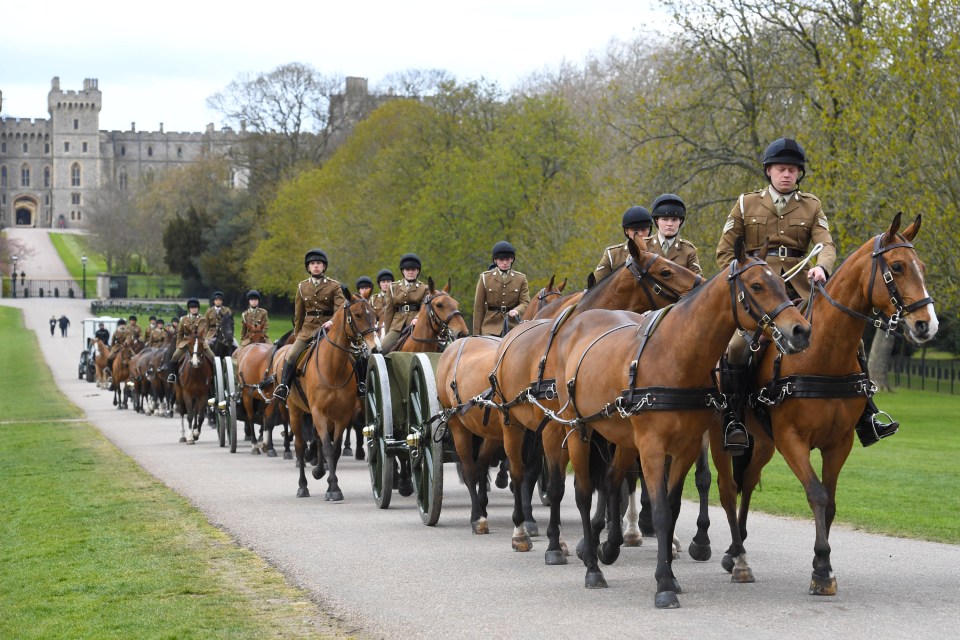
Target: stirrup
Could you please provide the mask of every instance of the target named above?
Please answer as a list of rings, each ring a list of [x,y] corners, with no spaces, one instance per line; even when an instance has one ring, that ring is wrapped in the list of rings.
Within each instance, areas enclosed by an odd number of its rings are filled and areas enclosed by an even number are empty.
[[[863,447],[868,447],[878,442],[882,439],[895,434],[899,428],[899,422],[895,421],[887,412],[879,411],[873,414],[865,413],[856,427],[857,434]],[[885,416],[890,422],[881,422],[876,418],[881,415]]]
[[[172,384],[176,383],[177,379],[175,373],[170,373],[167,377],[167,382],[171,384]]]
[[[289,389],[285,384],[281,383],[276,386],[273,392],[273,397],[283,401],[287,399]]]
[[[749,445],[749,437],[744,424],[735,418],[725,424],[724,433],[724,449],[731,455],[740,455]]]

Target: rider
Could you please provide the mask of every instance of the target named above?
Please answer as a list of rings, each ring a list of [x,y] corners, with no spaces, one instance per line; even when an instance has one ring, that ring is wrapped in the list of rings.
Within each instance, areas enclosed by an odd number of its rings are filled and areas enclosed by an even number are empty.
[[[177,317],[172,317],[170,321],[165,330],[169,334],[175,339],[177,334],[179,322]]]
[[[355,282],[358,294],[367,301],[372,303],[371,296],[373,288],[373,281],[367,276],[361,276]]]
[[[325,330],[332,326],[332,316],[346,301],[341,284],[337,281],[324,275],[328,265],[327,254],[321,249],[316,248],[308,251],[304,258],[304,265],[310,276],[298,284],[295,302],[294,331],[297,338],[285,361],[281,382],[275,389],[273,395],[281,401],[286,400],[296,369],[297,360],[309,344],[312,337],[321,327]]]
[[[212,293],[213,306],[209,307],[205,313],[206,327],[206,341],[211,344],[216,338],[221,318],[227,315],[232,315],[231,309],[223,305],[224,295],[221,291],[216,291]]]
[[[137,323],[137,315],[130,315],[128,319],[130,324],[127,326],[125,343],[129,344],[141,340],[141,328]]]
[[[649,211],[644,207],[638,205],[630,207],[623,215],[622,220],[623,235],[628,239],[621,243],[607,247],[599,263],[593,272],[597,282],[608,276],[625,263],[629,254],[628,242],[634,241],[638,236],[646,238],[650,235],[653,224],[653,219]]]
[[[769,241],[767,262],[782,274],[801,262],[812,243],[822,243],[823,249],[817,257],[815,266],[807,270],[804,275],[793,278],[789,283],[801,298],[810,298],[811,283],[824,282],[836,261],[836,250],[819,199],[798,189],[805,172],[806,155],[802,147],[795,139],[778,138],[767,147],[763,159],[764,172],[770,185],[758,191],[741,195],[727,218],[717,250],[717,261],[721,269],[727,268],[733,258],[733,243],[738,236],[745,237],[747,251],[756,251],[765,240]],[[865,409],[855,428],[863,446],[868,446],[896,432],[899,426],[898,422],[884,423],[875,418],[879,411],[872,399],[868,397]],[[748,361],[745,339],[736,335],[728,350],[733,389],[739,388],[743,381],[736,378],[745,374],[744,363]],[[746,433],[736,440],[746,445]]]
[[[651,214],[658,231],[648,240],[647,245],[649,251],[659,254],[675,263],[692,271],[698,275],[702,275],[702,271],[699,261],[696,246],[689,241],[679,237],[679,230],[684,224],[686,212],[685,205],[679,196],[669,193],[665,193],[655,199]]]
[[[385,353],[390,350],[399,339],[402,331],[408,326],[413,327],[416,323],[420,306],[428,293],[428,286],[417,279],[423,267],[420,259],[415,253],[407,253],[402,256],[398,264],[403,276],[402,280],[390,284],[383,314],[383,325],[387,332],[382,344],[382,349]]]
[[[371,304],[378,321],[378,330],[382,329],[382,320],[390,286],[394,279],[394,274],[388,269],[381,269],[377,275],[377,283],[380,290],[377,294],[372,297]],[[380,330],[380,337],[383,338],[383,332]]]
[[[259,342],[268,342],[269,340],[267,333],[269,323],[267,311],[259,306],[260,300],[260,295],[257,290],[251,289],[247,294],[249,308],[241,314],[241,335],[240,346],[242,347],[254,342],[255,338]]]
[[[510,326],[516,326],[530,301],[527,278],[524,274],[512,269],[516,256],[515,247],[507,241],[499,241],[493,246],[492,255],[495,266],[489,270],[481,273],[477,284],[473,310],[473,334],[501,336],[505,333],[505,321],[508,317]]]
[[[216,362],[215,357],[208,343],[204,338],[207,332],[207,319],[199,314],[200,303],[196,298],[192,298],[187,301],[188,314],[181,318],[176,335],[177,344],[176,349],[172,355],[170,361],[173,365],[178,365],[185,355],[185,350],[191,348],[191,342],[199,336],[205,354],[211,362]],[[176,373],[170,373],[167,381],[172,383],[176,381]],[[164,364],[161,370],[166,370],[168,364]]]
[[[167,335],[167,333],[164,328],[164,321],[161,319],[154,319],[152,323],[153,327],[149,332],[147,336],[147,347],[159,348],[163,345]]]

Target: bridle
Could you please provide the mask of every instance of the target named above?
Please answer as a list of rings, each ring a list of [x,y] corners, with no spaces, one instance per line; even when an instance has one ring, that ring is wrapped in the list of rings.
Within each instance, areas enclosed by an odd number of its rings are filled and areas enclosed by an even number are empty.
[[[895,310],[892,316],[887,316],[881,309],[873,308],[873,317],[862,314],[841,304],[827,294],[824,285],[820,282],[816,283],[817,291],[832,305],[847,314],[873,324],[874,327],[889,334],[904,335],[899,325],[901,321],[908,314],[933,302],[933,298],[928,296],[909,305],[905,303],[883,254],[895,248],[908,248],[916,251],[912,244],[905,240],[885,246],[880,246],[884,233],[875,237],[871,260],[872,258],[868,300],[872,301],[877,272],[879,271],[886,287],[890,303]],[[812,312],[812,303],[809,308]]]
[[[785,309],[793,306],[792,300],[786,300],[769,313],[764,311],[749,292],[743,282],[741,276],[745,271],[753,267],[768,267],[767,263],[761,260],[753,259],[741,267],[736,259],[730,264],[730,274],[726,277],[730,283],[730,288],[733,316],[740,330],[746,332],[741,323],[739,317],[738,304],[752,318],[757,322],[758,328],[749,344],[750,351],[757,352],[760,347],[760,337],[768,327],[772,328],[771,334],[774,344],[781,353],[786,353],[786,347],[782,344],[783,334],[776,325],[775,318]]]
[[[411,333],[411,338],[415,341],[421,343],[436,343],[440,352],[444,349],[446,345],[450,344],[456,340],[456,336],[449,325],[450,321],[455,317],[462,315],[459,309],[455,309],[448,314],[446,318],[441,319],[438,315],[433,305],[433,301],[444,296],[451,297],[445,291],[437,291],[428,295],[424,298],[423,303],[426,307],[426,312],[430,329],[439,337],[435,338],[416,338]]]
[[[540,290],[537,296],[537,307],[536,312],[538,313],[547,305],[546,298],[550,296],[561,296],[562,292],[559,288],[555,288],[548,290],[544,288]]]
[[[366,344],[365,336],[376,331],[375,325],[372,325],[366,329],[361,330],[356,327],[349,309],[353,303],[352,300],[347,300],[342,308],[343,312],[343,319],[342,324],[343,334],[347,337],[350,347],[344,347],[330,339],[328,332],[324,331],[322,337],[333,346],[348,353],[356,359],[361,359],[365,360],[369,355],[369,351]]]
[[[634,277],[648,298],[651,310],[660,307],[654,299],[654,294],[666,299],[673,303],[677,302],[682,298],[681,294],[669,285],[653,275],[652,269],[657,260],[666,259],[657,254],[651,253],[650,258],[645,264],[641,265],[636,262],[632,255],[627,258],[625,267]],[[693,287],[697,287],[703,280],[698,274],[695,279]],[[652,281],[652,285],[647,283]]]

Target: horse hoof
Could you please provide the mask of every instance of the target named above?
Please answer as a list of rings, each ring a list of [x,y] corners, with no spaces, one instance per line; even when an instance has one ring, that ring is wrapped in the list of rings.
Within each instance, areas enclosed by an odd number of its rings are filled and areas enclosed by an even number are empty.
[[[672,609],[679,608],[680,604],[676,592],[670,591],[663,591],[657,593],[655,597],[655,607],[659,609]]]
[[[529,536],[532,537],[539,537],[539,531],[537,523],[533,521],[526,521],[524,525]]]
[[[550,566],[567,565],[567,556],[561,548],[557,550],[547,550],[545,553],[545,564]]]
[[[342,452],[342,455],[346,456],[350,456],[354,454],[354,452],[352,448],[348,446],[345,446]]]
[[[196,440],[194,439],[190,439],[185,442],[189,445],[193,445],[196,444]]]
[[[181,437],[179,440],[180,443],[186,443],[187,441],[188,440],[184,437]]]
[[[261,453],[259,447],[255,446],[254,445],[251,449],[251,455],[260,455]]]
[[[277,457],[277,455],[278,455],[274,449],[268,449],[266,453],[267,457]]]
[[[285,451],[283,455],[283,459],[288,460],[292,460],[293,456],[291,452],[287,451]]]
[[[623,546],[630,547],[637,547],[642,546],[643,541],[643,537],[638,530],[635,532],[628,532],[624,534],[624,541]]]
[[[721,560],[721,566],[727,573],[731,573],[733,569],[734,565],[734,561],[732,556],[727,552]]]
[[[691,542],[688,548],[688,553],[692,560],[702,562],[707,561],[711,558],[712,552],[710,544],[700,544],[695,542]]]
[[[472,529],[474,534],[478,535],[489,534],[489,529],[488,522],[486,518],[482,518],[477,521],[471,523]]]
[[[413,494],[414,490],[412,482],[409,478],[401,478],[397,488],[399,494],[404,497],[407,497]]]
[[[506,472],[500,471],[497,475],[495,481],[495,486],[501,489],[507,488],[509,480]]]
[[[567,544],[565,540],[561,540],[559,544],[560,544],[560,548],[566,557],[569,557],[570,555],[569,549]]]
[[[737,557],[732,572],[731,581],[737,583],[753,583],[755,580],[752,570],[748,564],[744,553]]]
[[[311,496],[307,487],[300,487],[297,492],[297,497],[300,498],[306,498]]]
[[[364,448],[362,447],[358,447],[355,454],[355,459],[361,461],[365,460],[365,455]]]
[[[319,480],[326,474],[326,470],[318,466],[313,468],[312,473],[313,477],[317,480]]]
[[[532,543],[528,535],[520,535],[518,536],[514,536],[511,541],[513,550],[517,552],[529,552],[532,548]]]
[[[344,499],[342,491],[338,490],[334,491],[330,491],[326,492],[324,497],[325,501],[330,501],[332,502],[341,501]]]
[[[620,547],[605,541],[599,545],[597,550],[598,558],[604,565],[610,565],[616,561],[620,554]]]
[[[597,570],[593,571],[588,571],[585,578],[585,588],[590,589],[607,588],[608,586],[601,571]]]
[[[809,591],[809,595],[830,596],[834,596],[837,592],[837,583],[835,578],[832,573],[825,577],[812,574]]]

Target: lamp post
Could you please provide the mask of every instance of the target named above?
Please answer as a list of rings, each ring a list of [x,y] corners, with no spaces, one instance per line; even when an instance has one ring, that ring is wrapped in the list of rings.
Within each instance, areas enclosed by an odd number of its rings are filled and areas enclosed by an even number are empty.
[[[13,265],[13,269],[11,277],[12,285],[12,294],[15,299],[17,296],[16,288],[17,276],[17,269],[18,255],[12,255],[11,257]]]
[[[85,299],[86,297],[86,271],[87,257],[84,255],[82,255],[81,258],[83,272],[82,281],[82,298]]]

